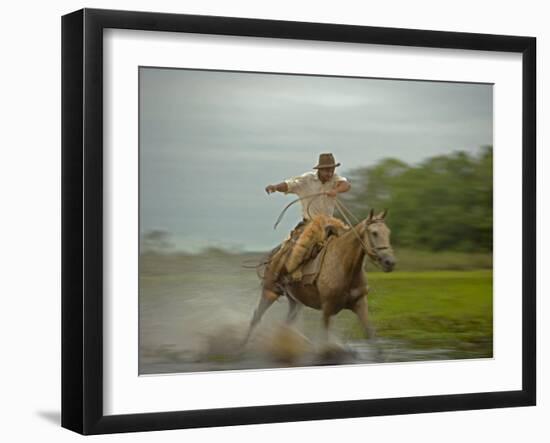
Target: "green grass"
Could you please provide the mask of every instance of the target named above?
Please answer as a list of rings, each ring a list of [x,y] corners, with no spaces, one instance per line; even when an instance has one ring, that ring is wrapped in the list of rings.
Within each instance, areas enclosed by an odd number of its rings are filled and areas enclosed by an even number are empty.
[[[469,271],[397,272],[389,274],[378,273],[369,275],[369,285],[370,289],[369,302],[370,318],[377,331],[378,336],[404,340],[419,348],[446,348],[473,356],[486,357],[492,356],[492,271],[487,270]],[[356,334],[363,333],[357,325],[354,329]]]

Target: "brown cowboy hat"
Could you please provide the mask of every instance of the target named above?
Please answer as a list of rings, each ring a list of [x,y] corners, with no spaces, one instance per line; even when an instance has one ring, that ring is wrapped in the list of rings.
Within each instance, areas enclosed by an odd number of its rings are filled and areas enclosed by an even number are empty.
[[[334,157],[332,153],[322,153],[324,154],[320,154],[318,164],[312,169],[331,168],[340,166],[340,163],[335,163],[335,161]]]

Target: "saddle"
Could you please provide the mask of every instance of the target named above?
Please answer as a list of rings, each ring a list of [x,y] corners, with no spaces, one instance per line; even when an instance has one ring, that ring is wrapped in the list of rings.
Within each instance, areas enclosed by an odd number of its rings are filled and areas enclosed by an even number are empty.
[[[316,281],[319,274],[328,248],[327,249],[328,244],[335,238],[331,235],[326,241],[324,245],[320,247],[318,251],[312,257],[308,259],[299,266],[298,270],[301,275],[300,281],[305,285],[313,285]]]

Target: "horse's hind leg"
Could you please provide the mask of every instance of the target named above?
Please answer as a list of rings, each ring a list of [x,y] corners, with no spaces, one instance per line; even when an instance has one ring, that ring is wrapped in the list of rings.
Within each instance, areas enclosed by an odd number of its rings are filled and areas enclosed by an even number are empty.
[[[261,296],[259,304],[254,313],[246,336],[242,344],[244,346],[248,341],[254,329],[261,319],[266,310],[267,310],[280,295],[271,290],[264,288]]]

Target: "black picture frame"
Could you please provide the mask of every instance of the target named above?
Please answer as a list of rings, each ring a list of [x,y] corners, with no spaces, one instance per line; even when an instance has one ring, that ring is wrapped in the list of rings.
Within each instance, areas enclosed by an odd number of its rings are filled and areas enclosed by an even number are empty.
[[[64,16],[62,20],[62,426],[82,434],[96,434],[312,420],[536,405],[536,85],[536,38],[525,37],[417,30],[207,16],[83,9]],[[518,53],[522,55],[522,146],[523,170],[522,245],[522,390],[510,391],[314,403],[118,415],[105,415],[103,411],[103,171],[103,31],[108,28],[309,40],[439,48],[447,48]]]

